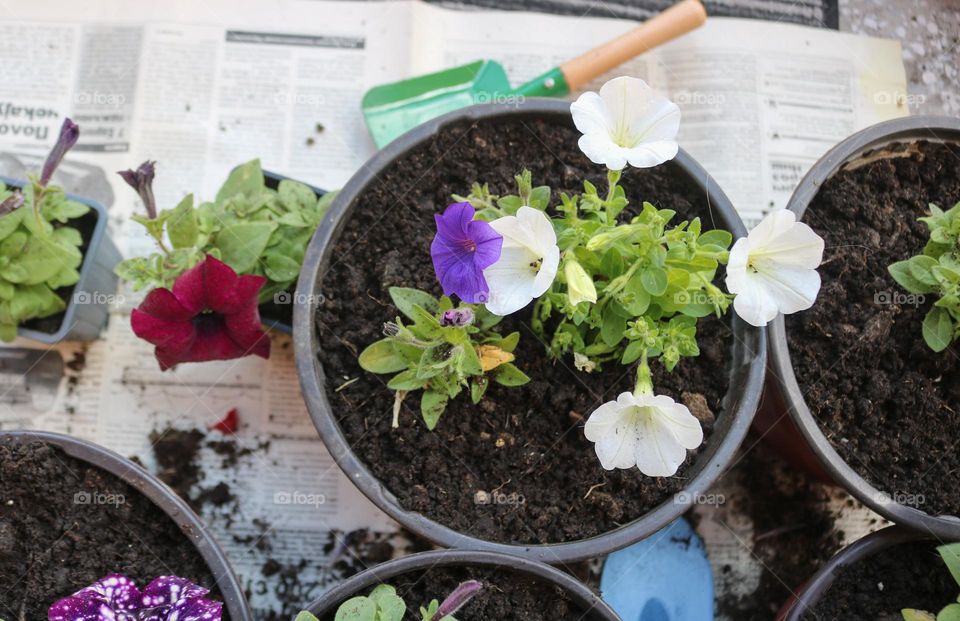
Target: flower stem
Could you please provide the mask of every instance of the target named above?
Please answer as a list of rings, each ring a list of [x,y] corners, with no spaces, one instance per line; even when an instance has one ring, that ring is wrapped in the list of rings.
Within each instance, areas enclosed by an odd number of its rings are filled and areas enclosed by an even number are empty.
[[[615,218],[611,211],[611,202],[614,196],[619,181],[622,175],[622,170],[608,170],[608,190],[605,202],[606,204],[606,222],[609,226]]]
[[[637,369],[637,379],[634,394],[635,396],[648,395],[654,395],[651,372],[646,351],[642,356]]]

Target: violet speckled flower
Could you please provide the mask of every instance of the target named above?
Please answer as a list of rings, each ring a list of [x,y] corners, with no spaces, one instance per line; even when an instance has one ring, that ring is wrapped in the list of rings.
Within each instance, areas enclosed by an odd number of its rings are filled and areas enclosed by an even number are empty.
[[[437,233],[431,245],[431,254],[436,274],[446,296],[455,295],[467,303],[484,303],[490,291],[482,271],[496,262],[500,256],[503,239],[486,221],[474,220],[475,209],[468,202],[450,204],[441,215],[435,215]]]
[[[208,590],[186,579],[175,576],[162,576],[153,580],[141,593],[131,579],[118,574],[111,574],[69,597],[58,601],[48,611],[48,621],[220,621],[222,617],[222,603],[206,600]]]
[[[451,326],[462,327],[471,325],[473,323],[475,316],[472,310],[468,308],[456,308],[447,310],[443,312],[440,320],[441,326]]]

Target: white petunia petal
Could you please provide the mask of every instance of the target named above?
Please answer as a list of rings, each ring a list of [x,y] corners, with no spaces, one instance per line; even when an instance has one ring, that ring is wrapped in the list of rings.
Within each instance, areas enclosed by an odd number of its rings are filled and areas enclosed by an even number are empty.
[[[673,159],[678,153],[679,147],[676,142],[662,141],[643,143],[640,146],[625,150],[627,160],[630,165],[637,168],[647,168],[656,166],[666,161]]]
[[[571,114],[577,130],[584,134],[605,134],[607,125],[606,107],[599,94],[589,91],[583,93],[571,105]]]
[[[780,266],[774,271],[759,271],[754,274],[747,274],[748,282],[756,282],[767,289],[767,295],[773,299],[780,312],[784,314],[790,314],[808,309],[814,304],[821,285],[821,278],[817,271],[810,269]]]
[[[645,476],[664,477],[673,476],[686,457],[686,450],[677,440],[666,426],[653,415],[641,416],[637,428],[638,440],[635,446],[636,453],[635,458],[636,465]]]
[[[776,301],[767,289],[762,280],[749,279],[744,277],[744,285],[734,298],[733,304],[735,312],[748,323],[756,327],[761,327],[765,326],[774,319],[779,311]]]
[[[489,288],[489,300],[485,305],[491,313],[503,316],[521,309],[548,290],[556,277],[559,264],[559,249],[556,243],[556,234],[549,217],[541,211],[524,205],[518,211],[516,216],[507,216],[491,222],[491,227],[504,238],[500,258],[483,272]]]
[[[538,257],[525,247],[504,242],[499,260],[483,271],[489,290],[488,300],[485,305],[488,310],[497,315],[504,316],[522,309],[533,299],[532,291],[537,287],[537,271],[531,268],[531,264],[535,263]]]
[[[605,132],[601,134],[586,134],[580,137],[578,144],[580,149],[593,163],[603,165],[612,170],[622,170],[627,164],[626,154],[628,150],[613,143]]]

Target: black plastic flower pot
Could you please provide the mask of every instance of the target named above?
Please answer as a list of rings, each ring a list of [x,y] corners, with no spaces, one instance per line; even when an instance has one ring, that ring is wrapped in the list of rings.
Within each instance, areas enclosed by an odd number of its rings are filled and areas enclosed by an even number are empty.
[[[351,597],[367,594],[379,584],[389,584],[396,587],[401,598],[405,594],[400,582],[405,574],[425,574],[430,571],[448,568],[469,568],[488,569],[505,576],[520,576],[557,589],[582,612],[582,621],[620,621],[620,617],[592,590],[566,573],[542,563],[497,553],[461,550],[444,550],[419,553],[393,560],[363,571],[340,584],[309,605],[306,609],[322,621],[332,619],[339,605]],[[414,609],[422,603],[407,601],[408,609]],[[436,594],[440,599],[447,594]]]
[[[800,621],[820,618],[806,613],[813,611],[837,581],[842,571],[876,555],[887,551],[902,544],[918,544],[939,545],[943,543],[928,533],[921,533],[897,526],[893,526],[873,533],[862,538],[840,551],[833,557],[793,594],[781,609],[776,617],[776,621]],[[905,604],[890,611],[893,618]],[[936,555],[931,553],[930,560],[936,559]],[[941,569],[946,575],[947,571],[945,566]],[[942,604],[949,603],[949,599]]]
[[[287,334],[292,334],[292,328],[293,290],[276,293],[274,300],[260,305],[261,321],[266,328]],[[267,171],[263,171],[266,187],[276,190],[281,180],[290,179],[283,175]],[[305,183],[318,198],[324,196],[327,191]]]
[[[761,411],[756,420],[769,435],[765,438],[783,456],[815,477],[837,483],[866,505],[890,521],[949,540],[960,540],[960,519],[950,515],[931,515],[915,507],[898,503],[893,495],[876,487],[844,460],[821,428],[808,403],[795,373],[788,342],[788,331],[783,316],[779,316],[768,326],[769,373]],[[854,134],[834,147],[817,162],[802,180],[787,205],[801,220],[823,185],[848,164],[899,157],[897,150],[890,146],[920,142],[955,144],[960,154],[960,119],[941,117],[910,117],[880,123]],[[866,391],[861,397],[870,398]]]
[[[52,345],[64,340],[90,341],[98,337],[109,316],[110,301],[116,292],[118,279],[112,270],[121,259],[121,255],[107,232],[108,215],[105,207],[98,202],[68,193],[66,197],[90,207],[90,212],[70,224],[80,229],[84,242],[83,252],[84,256],[79,272],[81,277],[74,286],[57,291],[62,295],[67,306],[63,312],[47,318],[32,320],[18,327],[18,335]],[[0,181],[10,187],[22,188],[27,182],[0,176]]]
[[[218,600],[224,603],[224,617],[237,621],[252,621],[253,617],[242,588],[225,554],[201,520],[177,494],[140,466],[99,445],[70,436],[55,433],[30,431],[0,431],[0,441],[22,444],[40,442],[57,448],[70,457],[100,469],[129,485],[148,499],[173,521],[186,539],[190,541],[208,568],[219,592]],[[115,567],[103,567],[104,575],[115,571]],[[76,540],[82,533],[68,533]],[[177,567],[169,567],[169,572],[176,573]],[[70,559],[62,559],[66,563],[70,564]]]
[[[600,556],[636,542],[662,529],[697,502],[729,465],[749,429],[760,396],[764,373],[766,348],[764,331],[751,327],[731,313],[732,336],[727,352],[726,391],[713,433],[690,468],[681,492],[664,500],[640,516],[599,535],[561,542],[516,543],[492,541],[459,531],[402,506],[393,492],[375,475],[353,449],[335,415],[327,395],[327,381],[341,383],[346,377],[327,380],[315,316],[325,298],[320,293],[321,281],[334,260],[342,259],[332,257],[334,246],[354,212],[359,197],[376,185],[379,175],[412,150],[433,141],[449,127],[515,120],[547,123],[573,129],[568,102],[531,98],[520,104],[479,104],[432,120],[399,137],[360,168],[339,193],[310,244],[299,279],[294,312],[294,338],[297,367],[306,404],[320,436],[342,470],[368,498],[407,529],[441,546],[505,553],[554,564]],[[729,230],[735,238],[746,235],[745,227],[727,197],[707,173],[690,155],[682,150],[671,163],[709,207],[711,226]]]

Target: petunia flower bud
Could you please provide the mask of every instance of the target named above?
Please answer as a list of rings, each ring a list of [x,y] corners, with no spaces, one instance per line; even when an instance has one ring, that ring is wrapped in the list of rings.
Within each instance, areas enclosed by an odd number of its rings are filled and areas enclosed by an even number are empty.
[[[119,171],[118,173],[124,180],[128,184],[138,193],[142,201],[150,219],[156,219],[157,215],[156,204],[152,186],[155,174],[155,162],[151,161],[146,161],[139,166],[135,171],[131,170]]]
[[[468,308],[458,308],[456,309],[450,309],[443,312],[440,322],[442,326],[450,326],[463,327],[471,325],[475,318],[472,310]]]
[[[65,118],[63,123],[56,143],[47,158],[43,166],[39,182],[42,187],[46,187],[65,155],[77,142],[79,137],[79,126],[69,118]]]
[[[568,294],[571,304],[575,305],[585,301],[592,303],[596,303],[597,299],[597,292],[592,278],[588,275],[584,269],[577,261],[570,259],[565,262],[564,272],[567,283]]]

